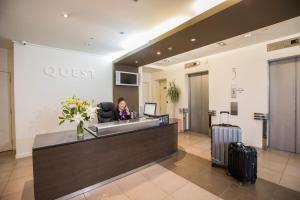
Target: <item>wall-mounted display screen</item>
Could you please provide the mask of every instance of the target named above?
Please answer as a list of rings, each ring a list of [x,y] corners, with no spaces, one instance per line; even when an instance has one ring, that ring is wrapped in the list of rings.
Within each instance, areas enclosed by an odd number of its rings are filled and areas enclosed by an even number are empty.
[[[116,85],[134,86],[138,86],[139,84],[139,75],[138,73],[126,72],[120,71],[116,71]]]

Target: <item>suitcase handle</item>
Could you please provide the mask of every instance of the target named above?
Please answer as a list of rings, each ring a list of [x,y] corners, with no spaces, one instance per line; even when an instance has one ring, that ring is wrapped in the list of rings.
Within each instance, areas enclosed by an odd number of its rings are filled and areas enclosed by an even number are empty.
[[[229,125],[229,118],[230,112],[228,111],[220,111],[220,116],[219,123],[225,125]],[[222,123],[222,119],[221,121],[222,117],[222,114],[227,114],[227,123]]]
[[[220,114],[228,114],[229,116],[230,112],[228,111],[220,111]]]

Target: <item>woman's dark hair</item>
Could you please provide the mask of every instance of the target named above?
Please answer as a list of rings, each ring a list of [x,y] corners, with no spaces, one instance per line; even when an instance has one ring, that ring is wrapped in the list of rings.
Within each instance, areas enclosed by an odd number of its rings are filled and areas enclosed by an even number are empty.
[[[125,98],[121,97],[119,97],[117,102],[118,104],[122,101],[125,101]]]

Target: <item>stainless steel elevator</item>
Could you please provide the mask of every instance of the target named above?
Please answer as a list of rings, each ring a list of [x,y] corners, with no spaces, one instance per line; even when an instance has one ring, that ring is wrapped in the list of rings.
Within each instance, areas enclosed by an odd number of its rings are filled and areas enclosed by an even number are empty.
[[[200,72],[202,73],[193,74],[189,75],[189,106],[190,116],[189,114],[190,122],[190,131],[204,134],[208,134],[209,130],[209,118],[208,114],[209,108],[209,84],[208,80],[209,80],[208,72]]]
[[[273,61],[269,63],[270,67],[269,69],[270,87],[269,101],[270,119],[270,136],[269,140],[271,148],[285,151],[294,152],[300,153],[300,57],[294,57],[281,60]]]

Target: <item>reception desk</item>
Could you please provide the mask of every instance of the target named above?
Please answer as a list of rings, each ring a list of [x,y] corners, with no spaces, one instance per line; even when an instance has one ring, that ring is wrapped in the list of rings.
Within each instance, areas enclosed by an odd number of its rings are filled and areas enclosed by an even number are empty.
[[[120,125],[114,124],[114,128],[105,129],[102,133],[91,132],[85,131],[83,139],[77,139],[76,131],[70,131],[37,135],[35,139],[32,152],[33,156],[34,191],[35,199],[40,200],[55,199],[83,189],[96,184],[110,179],[168,156],[177,151],[177,121],[170,119],[169,123],[163,125],[155,124],[147,125],[143,126],[140,122],[138,126],[134,125],[138,121],[128,121],[126,125]]]

